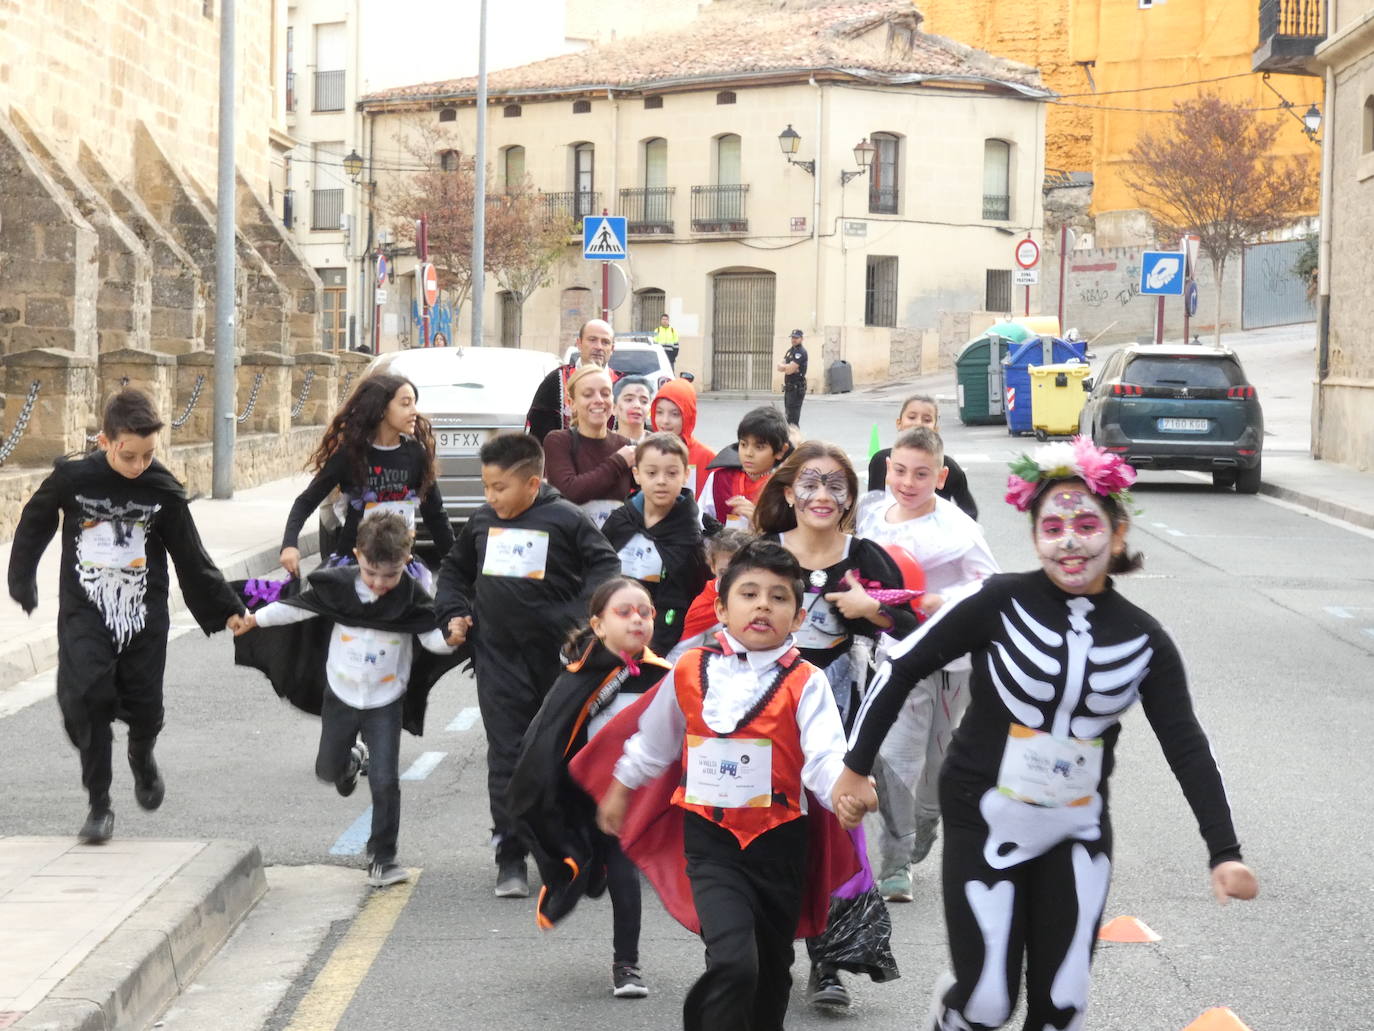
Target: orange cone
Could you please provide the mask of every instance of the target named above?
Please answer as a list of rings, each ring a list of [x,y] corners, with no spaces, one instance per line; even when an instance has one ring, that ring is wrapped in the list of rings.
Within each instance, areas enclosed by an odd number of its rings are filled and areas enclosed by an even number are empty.
[[[1110,921],[1100,929],[1098,937],[1102,941],[1126,943],[1143,943],[1160,941],[1162,937],[1137,918],[1126,916],[1120,916]]]
[[[1183,1031],[1252,1031],[1229,1008],[1221,1007],[1216,1007],[1207,1010],[1195,1021],[1187,1026]]]

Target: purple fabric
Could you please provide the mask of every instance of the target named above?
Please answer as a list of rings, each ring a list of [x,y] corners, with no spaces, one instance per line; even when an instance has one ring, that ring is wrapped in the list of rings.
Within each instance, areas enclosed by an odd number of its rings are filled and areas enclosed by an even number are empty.
[[[262,579],[248,579],[244,585],[243,592],[245,599],[251,607],[269,604],[278,601],[282,591],[288,581],[277,581]]]
[[[851,899],[861,896],[873,887],[875,882],[868,856],[865,836],[861,825],[848,832],[860,863],[860,870],[852,877],[837,888],[832,894],[832,898]]]

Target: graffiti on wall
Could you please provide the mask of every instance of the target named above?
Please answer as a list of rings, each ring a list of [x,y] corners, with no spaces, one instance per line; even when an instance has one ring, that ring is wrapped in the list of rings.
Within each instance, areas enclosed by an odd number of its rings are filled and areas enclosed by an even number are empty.
[[[456,314],[455,306],[441,300],[430,309],[430,342],[438,341],[442,344],[451,344],[454,338],[452,329]],[[412,322],[417,330],[417,340],[422,330],[422,314],[418,302],[412,299],[411,308]]]

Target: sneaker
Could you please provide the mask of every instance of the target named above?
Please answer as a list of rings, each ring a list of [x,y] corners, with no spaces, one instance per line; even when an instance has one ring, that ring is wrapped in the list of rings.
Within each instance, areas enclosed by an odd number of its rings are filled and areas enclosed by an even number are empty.
[[[499,860],[498,871],[494,895],[499,898],[525,898],[529,896],[529,888],[526,862],[523,858]]]
[[[843,1009],[850,1005],[850,996],[840,979],[837,969],[827,965],[813,964],[808,987],[808,1001],[811,1005],[824,1008]]]
[[[369,867],[368,884],[374,887],[382,887],[407,881],[409,877],[408,871],[393,861],[373,861]]]
[[[942,1019],[945,1012],[943,1001],[944,995],[955,983],[955,979],[951,971],[946,970],[938,976],[933,987],[931,1003],[927,1016],[927,1021],[920,1031],[943,1031],[944,1026]]]
[[[343,775],[335,782],[338,793],[344,797],[349,797],[355,790],[363,759],[362,745],[356,744],[351,747],[348,765]]]
[[[912,882],[910,871],[908,867],[902,867],[896,872],[889,876],[882,879],[879,885],[880,894],[886,901],[908,903],[913,901]]]
[[[368,776],[370,765],[370,751],[365,743],[359,738],[353,747],[354,751],[358,753],[359,776],[365,777]]]
[[[165,785],[151,751],[141,757],[130,748],[128,756],[134,780],[134,795],[139,806],[145,810],[152,811],[159,808],[165,798]]]
[[[613,996],[619,998],[642,998],[648,996],[648,990],[642,979],[639,968],[632,964],[616,962],[612,966]]]
[[[81,843],[94,845],[106,843],[112,837],[114,825],[114,813],[108,808],[100,809],[92,807],[85,822],[78,833],[78,839]]]

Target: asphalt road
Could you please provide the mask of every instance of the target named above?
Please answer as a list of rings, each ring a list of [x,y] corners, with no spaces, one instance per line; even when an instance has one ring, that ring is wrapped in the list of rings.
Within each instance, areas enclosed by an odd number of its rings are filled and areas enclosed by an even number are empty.
[[[1187,661],[1196,703],[1223,766],[1246,856],[1262,880],[1259,901],[1219,908],[1208,893],[1204,849],[1188,810],[1139,711],[1127,719],[1113,781],[1116,869],[1107,915],[1138,916],[1163,937],[1156,945],[1107,945],[1098,950],[1088,1026],[1101,1031],[1180,1031],[1210,1006],[1229,1006],[1255,1031],[1374,1028],[1367,986],[1374,978],[1369,806],[1362,789],[1374,782],[1371,657],[1374,647],[1374,537],[1261,498],[1214,492],[1208,484],[1181,474],[1151,474],[1139,485],[1132,545],[1146,552],[1146,571],[1121,580],[1123,591],[1170,627]],[[609,995],[610,921],[606,902],[586,904],[552,934],[536,930],[532,902],[493,899],[482,738],[472,682],[456,675],[436,688],[426,736],[404,740],[401,767],[418,777],[403,784],[401,861],[423,873],[338,1025],[348,1029],[484,1027],[504,1031],[557,1023],[566,1031],[678,1027],[681,998],[701,968],[701,946],[646,896],[642,962],[651,993],[647,1000],[614,1000]],[[167,680],[168,727],[158,754],[169,786],[166,805],[145,815],[133,804],[127,770],[116,768],[117,834],[134,836],[243,838],[259,843],[268,864],[361,864],[361,856],[336,855],[367,806],[366,787],[344,800],[312,778],[317,723],[286,708],[256,674],[233,667],[230,641],[194,633],[171,643]],[[9,785],[0,821],[2,833],[73,834],[85,813],[75,757],[62,735],[54,701],[47,699],[0,721],[0,749]],[[851,980],[856,1004],[840,1024],[893,1030],[917,1027],[945,955],[937,882],[937,853],[917,872],[918,901],[891,907],[901,980],[884,986]],[[1000,501],[1007,457],[1032,442],[1012,441],[1002,428],[964,428],[945,410],[947,445],[967,471],[994,552],[1006,569],[1029,568],[1034,560],[1025,519]],[[808,401],[802,417],[807,430],[862,456],[875,419],[890,443],[893,398],[853,395]],[[342,921],[266,1028],[287,1028],[298,998],[349,925]],[[836,1026],[804,1005],[805,963],[798,959],[790,1029]],[[702,426],[730,427],[750,402],[706,401]]]

